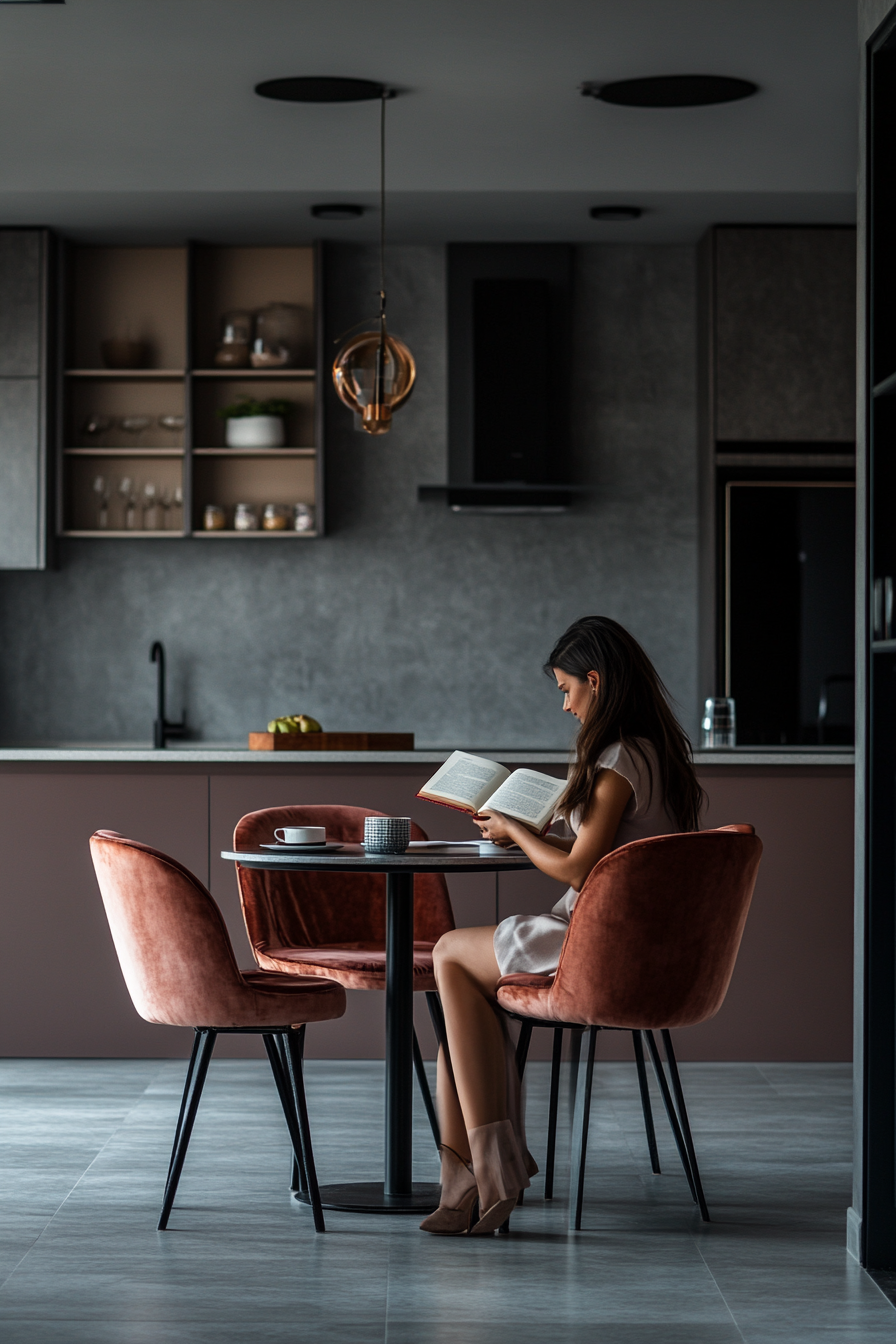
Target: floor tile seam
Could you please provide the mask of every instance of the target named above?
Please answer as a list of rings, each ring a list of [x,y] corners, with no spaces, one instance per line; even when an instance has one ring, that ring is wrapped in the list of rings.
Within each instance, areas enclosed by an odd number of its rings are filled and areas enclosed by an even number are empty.
[[[713,1283],[719,1296],[730,1316],[733,1325],[744,1344],[749,1344],[743,1333],[725,1294],[704,1255],[699,1236],[694,1234],[693,1239],[695,1248]]]
[[[37,1236],[30,1243],[27,1249],[0,1283],[0,1294],[22,1266],[83,1180],[130,1118],[145,1099],[147,1091],[152,1085],[162,1068],[153,1073],[143,1089],[134,1100],[133,1104],[124,1114],[117,1125],[110,1131],[105,1140],[50,1216],[46,1220]],[[161,1068],[169,1061],[160,1061]]]

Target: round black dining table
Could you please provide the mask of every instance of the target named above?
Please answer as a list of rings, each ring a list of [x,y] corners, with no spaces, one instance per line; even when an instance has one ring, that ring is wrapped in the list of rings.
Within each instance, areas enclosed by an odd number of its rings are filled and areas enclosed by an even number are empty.
[[[413,881],[415,873],[495,873],[532,868],[532,862],[520,851],[483,856],[472,846],[468,854],[420,850],[396,854],[367,853],[362,845],[345,844],[341,850],[292,853],[267,850],[221,851],[221,857],[248,868],[275,871],[373,872],[385,874],[387,887],[386,958],[385,1161],[384,1181],[321,1186],[323,1207],[348,1211],[388,1213],[426,1213],[438,1206],[439,1184],[412,1182],[413,1061],[413,954],[414,932]]]

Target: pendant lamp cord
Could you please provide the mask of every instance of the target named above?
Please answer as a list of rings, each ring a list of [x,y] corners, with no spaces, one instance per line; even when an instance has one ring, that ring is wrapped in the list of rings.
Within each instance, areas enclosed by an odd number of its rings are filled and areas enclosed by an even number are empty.
[[[386,143],[385,134],[386,106],[388,95],[388,91],[384,86],[381,99],[380,134],[380,286],[381,318],[384,313],[386,296],[385,291],[385,151]]]

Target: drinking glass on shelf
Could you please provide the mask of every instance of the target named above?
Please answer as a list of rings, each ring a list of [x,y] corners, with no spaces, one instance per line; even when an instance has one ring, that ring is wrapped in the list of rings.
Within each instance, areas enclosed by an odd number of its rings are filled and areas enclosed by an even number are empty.
[[[736,744],[736,724],[735,701],[730,697],[708,697],[705,701],[704,711],[701,727],[701,745],[704,749],[719,748],[733,748]]]
[[[181,484],[177,484],[174,489],[173,496],[173,502],[172,507],[177,510],[181,510],[181,517],[179,525],[175,519],[175,526],[183,527],[183,517],[182,513],[183,507],[183,490]]]
[[[143,487],[142,518],[143,530],[158,530],[157,486],[151,482],[146,482]]]
[[[163,414],[158,417],[158,424],[164,430],[171,433],[177,433],[183,431],[185,424],[185,416],[181,414]]]
[[[106,529],[108,525],[109,484],[106,478],[101,475],[94,478],[92,489],[96,497],[97,519],[97,527],[101,530]]]

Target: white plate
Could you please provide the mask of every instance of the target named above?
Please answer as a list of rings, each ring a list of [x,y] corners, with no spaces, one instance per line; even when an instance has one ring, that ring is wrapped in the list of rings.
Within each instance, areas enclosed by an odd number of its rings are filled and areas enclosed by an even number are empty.
[[[261,844],[260,848],[272,851],[277,851],[285,853],[297,853],[341,850],[344,846],[340,843],[327,841],[297,844],[290,844],[278,842],[271,844]]]

